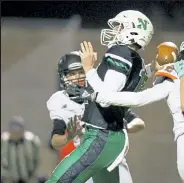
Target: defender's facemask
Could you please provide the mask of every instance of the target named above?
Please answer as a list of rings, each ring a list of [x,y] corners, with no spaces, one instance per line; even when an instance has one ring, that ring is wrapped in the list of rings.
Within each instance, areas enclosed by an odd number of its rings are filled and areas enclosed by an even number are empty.
[[[79,84],[81,86],[85,87],[85,77],[86,79],[84,71],[82,68],[80,69],[71,70],[65,73],[64,76],[64,82],[65,86],[69,85],[70,84]]]

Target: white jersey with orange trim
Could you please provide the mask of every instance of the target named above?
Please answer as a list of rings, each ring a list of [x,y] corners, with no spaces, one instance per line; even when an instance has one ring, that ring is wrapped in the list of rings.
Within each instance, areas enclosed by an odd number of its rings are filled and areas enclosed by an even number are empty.
[[[170,112],[173,118],[174,126],[173,131],[175,135],[175,139],[177,139],[178,136],[184,133],[184,117],[182,113],[180,101],[180,80],[175,70],[174,69],[174,64],[168,64],[161,70],[160,70],[157,72],[155,74],[156,77],[160,76],[161,77],[166,77],[172,80],[173,84],[172,90],[170,92],[167,98],[166,99],[168,106],[170,110]],[[157,84],[155,79],[154,85],[155,84]]]
[[[98,95],[96,99],[97,102],[106,104],[110,105],[123,106],[137,107],[142,106],[164,99],[166,100],[172,116],[173,117],[174,125],[173,131],[175,135],[175,139],[176,139],[182,134],[184,134],[184,117],[182,113],[180,101],[180,80],[176,73],[174,69],[174,64],[167,64],[169,65],[165,65],[163,69],[158,71],[155,75],[155,77],[154,86],[145,90],[141,92],[111,92],[101,93],[103,92],[98,93]]]
[[[174,64],[172,62],[171,64],[167,64],[162,67],[162,69],[161,69],[155,73],[155,76],[167,77],[168,78],[174,80],[179,78],[174,68]]]
[[[84,104],[79,104],[71,100],[70,99],[65,91],[64,90],[62,91],[58,91],[52,95],[49,99],[46,104],[49,111],[50,118],[51,120],[56,119],[62,119],[65,121],[66,125],[69,123],[69,119],[75,116],[76,115],[80,117],[81,118],[83,114],[85,108]],[[74,145],[77,146],[80,144],[80,139],[77,135],[74,139]],[[81,126],[85,123],[81,121],[80,124]]]

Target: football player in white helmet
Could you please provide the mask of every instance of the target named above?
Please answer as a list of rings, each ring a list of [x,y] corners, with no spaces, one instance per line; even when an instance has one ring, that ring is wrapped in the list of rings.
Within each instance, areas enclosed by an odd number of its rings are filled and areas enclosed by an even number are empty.
[[[101,44],[105,46],[110,47],[115,44],[124,45],[129,45],[129,47],[136,50],[141,47],[143,50],[146,45],[148,45],[152,37],[153,32],[153,26],[151,22],[145,15],[138,11],[130,10],[126,11],[124,11],[118,14],[113,18],[108,20],[108,24],[111,29],[103,29],[101,32]],[[125,158],[120,165],[119,167],[121,176],[120,177],[121,182],[125,182],[129,183],[133,182],[131,178],[130,172],[125,170],[128,170],[128,166]],[[136,131],[142,130],[145,126],[144,121],[137,116],[137,118],[134,118],[131,122],[130,120],[127,125],[128,127],[132,127],[134,133],[136,128],[137,129]],[[152,68],[154,63],[152,64],[145,65],[148,75],[148,77],[151,77],[156,68]],[[128,130],[130,134],[131,129],[128,129]],[[131,111],[131,109],[128,110]],[[137,18],[140,17],[142,18]]]
[[[111,29],[103,29],[101,33],[101,43],[109,48],[108,49],[100,64],[97,69],[92,69],[88,60],[85,61],[87,55],[85,55],[85,51],[89,51],[92,46],[90,43],[84,42],[81,46],[82,50],[81,55],[84,70],[85,70],[87,79],[91,87],[96,90],[113,91],[138,91],[142,89],[148,77],[152,76],[152,71],[151,64],[145,66],[142,58],[138,55],[137,51],[142,48],[143,49],[150,41],[152,37],[153,33],[153,27],[151,22],[145,15],[138,11],[128,10],[120,13],[114,18],[109,20],[108,23]],[[135,130],[137,126],[139,129],[144,129],[144,122],[138,117],[127,124],[130,126],[132,125]],[[120,181],[123,182],[127,177],[128,179],[124,182],[132,182],[131,176],[124,169],[120,170]],[[119,168],[127,167],[125,158],[120,165]],[[101,107],[109,107],[109,105],[105,105],[101,103]],[[101,177],[102,173],[99,177],[99,183]],[[121,110],[126,110],[125,108]],[[90,52],[93,54],[93,51]],[[121,178],[124,177],[124,180]]]
[[[126,10],[128,11],[123,11],[118,14],[113,18],[108,20],[108,24],[111,29],[103,29],[101,33],[101,44],[107,46],[109,46],[113,44],[124,45],[129,45],[129,47],[134,48],[135,44],[139,48],[143,48],[148,45],[152,38],[153,32],[154,34],[153,26],[149,18],[142,13],[138,11],[132,10]]]
[[[73,151],[69,157],[65,158],[55,170],[53,174],[47,182],[48,183],[60,182],[71,183],[79,183],[84,182],[94,175],[101,174],[101,175],[106,171],[113,171],[123,160],[128,148],[128,137],[125,128],[125,123],[123,119],[127,112],[128,108],[117,107],[101,104],[99,105],[95,102],[90,102],[85,109],[82,121],[85,121],[86,129],[84,135],[84,139],[82,143],[77,149]],[[131,10],[122,12],[119,14],[119,18],[112,22],[116,23],[116,26],[113,26],[112,30],[113,34],[111,40],[108,44],[109,47],[97,69],[85,70],[87,79],[91,87],[95,90],[95,88],[102,88],[107,91],[138,91],[142,89],[148,77],[148,74],[143,60],[137,52],[137,50],[145,47],[151,40],[153,32],[153,27],[150,20],[143,14],[140,12]],[[87,42],[81,45],[82,52],[79,54],[83,60],[85,56],[85,49],[88,49]],[[92,77],[98,77],[98,80],[91,80]],[[92,59],[94,56],[92,52]],[[113,180],[114,183],[117,181]]]

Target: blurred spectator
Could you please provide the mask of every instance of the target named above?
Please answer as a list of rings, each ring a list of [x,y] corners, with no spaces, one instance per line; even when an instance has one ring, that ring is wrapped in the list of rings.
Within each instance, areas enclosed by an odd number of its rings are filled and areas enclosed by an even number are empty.
[[[34,177],[39,164],[39,156],[40,142],[39,137],[35,135],[31,132],[25,130],[24,119],[19,116],[15,116],[17,117],[13,117],[13,119],[9,121],[8,126],[8,130],[7,132],[3,132],[1,136],[1,176],[4,182],[13,183],[28,183],[31,178]]]

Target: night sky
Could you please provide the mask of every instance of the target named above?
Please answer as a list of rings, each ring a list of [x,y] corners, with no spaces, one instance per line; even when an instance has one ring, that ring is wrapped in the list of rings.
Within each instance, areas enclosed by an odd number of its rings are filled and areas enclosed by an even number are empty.
[[[171,1],[170,2],[164,1],[161,2],[157,1],[153,2],[151,1],[135,1],[129,0],[125,1],[3,1],[1,5],[1,11],[2,9],[1,16],[12,17],[28,17],[35,18],[39,17],[44,18],[68,18],[75,14],[81,14],[84,24],[91,24],[94,22],[96,26],[106,24],[107,19],[112,17],[121,11],[131,9],[139,10],[145,13],[149,16],[150,12],[154,11],[152,7],[159,7],[164,13],[164,15],[171,19],[175,16],[176,11],[182,11],[182,7],[184,7],[184,1],[177,2]]]

